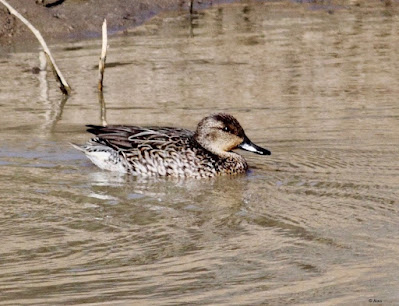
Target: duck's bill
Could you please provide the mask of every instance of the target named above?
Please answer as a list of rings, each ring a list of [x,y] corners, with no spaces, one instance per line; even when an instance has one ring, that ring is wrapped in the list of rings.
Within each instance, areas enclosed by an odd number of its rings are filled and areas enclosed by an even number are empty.
[[[258,154],[263,155],[271,155],[271,152],[268,150],[258,146],[250,141],[250,139],[246,136],[245,136],[244,140],[238,147],[244,150]]]

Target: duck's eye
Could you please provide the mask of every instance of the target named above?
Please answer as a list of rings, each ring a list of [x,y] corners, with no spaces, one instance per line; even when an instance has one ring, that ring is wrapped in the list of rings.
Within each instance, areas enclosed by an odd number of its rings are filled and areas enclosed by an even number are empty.
[[[226,125],[222,130],[225,132],[230,132],[230,130]]]

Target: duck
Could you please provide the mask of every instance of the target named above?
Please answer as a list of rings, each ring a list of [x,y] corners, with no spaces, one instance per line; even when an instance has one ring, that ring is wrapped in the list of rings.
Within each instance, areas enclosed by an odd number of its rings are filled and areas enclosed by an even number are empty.
[[[213,177],[221,175],[232,175],[244,173],[248,170],[248,164],[243,156],[233,151],[238,148],[261,155],[271,155],[270,151],[255,144],[247,137],[242,127],[235,117],[226,113],[216,113],[205,117],[199,122],[195,131],[181,128],[167,127],[145,127],[122,125],[111,125],[107,126],[87,125],[87,131],[96,136],[83,145],[71,144],[77,149],[83,152],[98,167],[105,170],[121,172],[137,176],[155,176],[188,177],[200,178],[205,177]]]

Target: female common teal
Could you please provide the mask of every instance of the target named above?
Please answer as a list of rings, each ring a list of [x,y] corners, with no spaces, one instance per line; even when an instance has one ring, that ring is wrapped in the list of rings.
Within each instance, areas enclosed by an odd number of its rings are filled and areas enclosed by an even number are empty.
[[[144,127],[119,125],[103,126],[88,125],[87,131],[97,136],[82,146],[73,145],[79,150],[83,151],[90,160],[101,169],[126,173],[141,176],[207,177],[219,175],[243,173],[249,168],[243,156],[231,151],[238,148],[263,155],[270,155],[271,152],[252,143],[237,120],[231,115],[223,113],[217,113],[204,118],[199,123],[195,132],[185,129],[165,127]]]

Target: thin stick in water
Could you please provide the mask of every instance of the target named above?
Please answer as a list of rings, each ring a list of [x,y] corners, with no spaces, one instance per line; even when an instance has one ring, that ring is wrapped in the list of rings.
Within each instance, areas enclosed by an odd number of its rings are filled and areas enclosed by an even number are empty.
[[[193,11],[194,5],[194,0],[190,0],[189,7],[189,8],[190,15],[193,15],[194,9]]]
[[[103,93],[103,91],[98,91],[98,95],[100,106],[101,111],[100,112],[100,118],[103,126],[107,126],[106,111],[106,105]]]
[[[99,63],[99,75],[98,90],[101,91],[103,90],[103,83],[105,67],[106,57],[108,45],[107,42],[107,23],[105,18],[102,27],[102,49],[100,58]]]
[[[61,72],[55,62],[54,58],[53,58],[49,49],[40,32],[25,18],[12,7],[4,0],[0,0],[0,3],[7,7],[10,13],[14,15],[24,23],[33,33],[36,37],[40,43],[46,55],[49,62],[53,69],[54,74],[59,84],[60,90],[66,95],[70,94],[71,88],[63,76]]]

